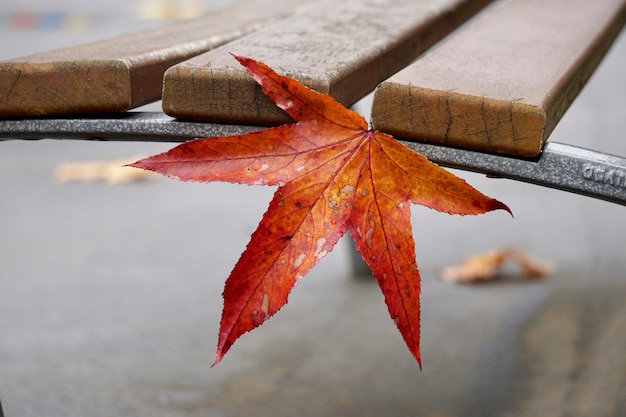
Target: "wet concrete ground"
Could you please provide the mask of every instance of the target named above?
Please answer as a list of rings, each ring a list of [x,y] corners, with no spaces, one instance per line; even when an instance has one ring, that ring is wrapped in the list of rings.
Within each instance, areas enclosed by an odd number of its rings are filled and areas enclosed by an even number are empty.
[[[515,219],[501,211],[478,217],[452,217],[416,207],[412,210],[418,263],[423,277],[422,347],[423,367],[420,371],[388,316],[380,291],[372,279],[352,277],[348,243],[344,239],[295,289],[287,306],[260,328],[242,337],[219,365],[210,369],[216,344],[223,284],[270,200],[274,189],[223,184],[187,184],[165,179],[114,186],[102,184],[56,184],[51,175],[57,163],[157,153],[170,145],[142,143],[91,143],[75,141],[0,142],[0,398],[6,416],[328,416],[626,416],[626,209],[622,206],[524,184],[460,172],[474,186],[511,206]],[[555,140],[626,155],[626,80],[626,38],[624,34],[551,137]],[[514,244],[558,265],[545,282],[523,281],[511,267],[500,281],[472,286],[447,284],[437,279],[438,270],[474,252]],[[51,34],[3,26],[0,35],[13,41],[0,47],[0,59],[64,44],[78,36],[62,32]],[[85,39],[102,35],[104,28],[102,24],[79,36]],[[117,29],[130,27],[132,22],[122,19],[109,22]]]

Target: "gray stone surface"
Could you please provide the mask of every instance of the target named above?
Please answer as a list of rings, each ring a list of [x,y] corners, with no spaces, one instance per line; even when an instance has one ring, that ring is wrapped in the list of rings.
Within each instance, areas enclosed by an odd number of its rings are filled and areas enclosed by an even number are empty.
[[[379,289],[371,279],[352,278],[348,243],[344,240],[296,287],[287,306],[266,324],[241,338],[218,366],[210,368],[216,344],[223,284],[271,198],[272,188],[216,184],[188,184],[166,179],[115,186],[103,184],[56,184],[51,175],[57,163],[156,153],[169,148],[168,144],[46,141],[12,141],[0,143],[0,396],[6,416],[321,416],[626,416],[626,210],[622,206],[525,184],[459,172],[480,190],[509,204],[516,218],[500,212],[477,217],[451,217],[418,207],[412,209],[418,262],[423,278],[423,371],[419,370],[389,318]],[[626,39],[623,35],[554,133],[552,139],[626,156],[626,107]],[[446,284],[437,279],[439,269],[474,252],[515,244],[557,264],[557,270],[544,282],[521,281],[515,268],[507,268],[501,281],[472,286]],[[14,41],[0,46],[0,58],[8,58],[19,50],[53,47],[57,37],[2,28]]]

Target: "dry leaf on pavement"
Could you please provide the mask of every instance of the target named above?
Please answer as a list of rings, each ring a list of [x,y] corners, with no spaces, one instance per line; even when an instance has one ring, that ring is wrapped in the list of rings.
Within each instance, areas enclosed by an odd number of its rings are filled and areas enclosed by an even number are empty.
[[[450,266],[443,269],[440,276],[442,280],[447,282],[468,283],[491,280],[496,279],[501,269],[507,261],[511,261],[517,264],[521,271],[522,276],[528,279],[540,279],[552,272],[554,267],[553,263],[537,259],[521,249],[515,248],[500,248],[473,255],[465,259],[459,264],[454,266]]]
[[[57,166],[54,171],[54,177],[56,181],[60,183],[79,182],[98,182],[102,181],[111,184],[127,183],[152,179],[160,177],[156,173],[149,171],[133,169],[125,165],[137,160],[137,157],[119,159],[87,161],[79,162],[63,163]]]

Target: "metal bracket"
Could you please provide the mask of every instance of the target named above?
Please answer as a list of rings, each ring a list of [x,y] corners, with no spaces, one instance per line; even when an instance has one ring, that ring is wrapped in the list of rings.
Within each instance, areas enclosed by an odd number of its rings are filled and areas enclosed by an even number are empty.
[[[400,140],[406,146],[443,166],[484,173],[490,176],[512,179],[575,193],[620,204],[626,206],[626,158],[555,142],[548,142],[539,157],[531,160],[446,147],[437,145]],[[234,135],[262,129],[261,127],[180,121],[159,112],[130,112],[118,114],[83,117],[65,117],[0,120],[0,139],[71,139],[170,142],[180,142],[194,138]]]
[[[482,173],[495,177],[506,178],[571,192],[624,205],[626,205],[626,158],[556,142],[547,142],[540,156],[535,159],[524,159],[420,143],[401,141],[405,145],[435,162],[444,166]]]

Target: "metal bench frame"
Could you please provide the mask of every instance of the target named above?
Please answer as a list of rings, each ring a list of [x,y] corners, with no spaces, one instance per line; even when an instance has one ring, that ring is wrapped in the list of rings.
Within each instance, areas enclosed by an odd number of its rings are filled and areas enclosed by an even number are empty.
[[[575,193],[620,204],[626,206],[626,158],[561,143],[548,141],[540,155],[532,160],[460,149],[399,139],[401,142],[413,150],[422,154],[434,162],[444,166],[482,173],[495,177],[511,179]],[[75,117],[33,118],[0,120],[0,139],[71,139],[170,142],[181,142],[195,138],[233,135],[261,129],[251,126],[180,121],[160,112],[126,112],[128,113]]]

